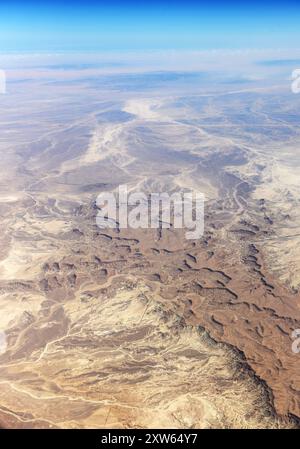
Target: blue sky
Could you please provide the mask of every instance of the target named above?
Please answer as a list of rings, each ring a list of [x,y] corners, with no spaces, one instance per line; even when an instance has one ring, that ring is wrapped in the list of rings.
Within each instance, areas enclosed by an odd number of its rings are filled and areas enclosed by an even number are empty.
[[[223,2],[210,0],[210,2],[182,1],[141,2],[135,1],[69,1],[63,2],[51,1],[38,2],[30,1],[13,1],[8,2],[0,1],[0,53],[8,52],[97,51],[131,50],[184,49],[200,49],[287,48],[300,48],[300,4],[292,1],[259,2]]]

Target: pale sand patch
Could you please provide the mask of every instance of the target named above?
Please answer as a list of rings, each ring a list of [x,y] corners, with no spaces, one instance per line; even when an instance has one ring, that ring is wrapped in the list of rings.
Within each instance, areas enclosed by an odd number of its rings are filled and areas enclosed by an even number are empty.
[[[8,203],[17,202],[20,198],[20,196],[15,194],[12,194],[8,195],[0,195],[0,203]]]
[[[62,232],[68,232],[72,227],[70,223],[60,220],[53,219],[45,222],[39,223],[41,225],[41,229],[44,231],[55,234],[58,234]]]
[[[4,330],[12,323],[19,319],[24,312],[28,312],[32,314],[37,314],[40,309],[40,304],[45,298],[41,295],[35,294],[31,292],[28,294],[24,293],[20,294],[14,293],[10,293],[4,294],[0,296],[1,305],[0,324],[0,329]]]
[[[87,149],[85,153],[79,157],[63,163],[60,168],[60,175],[78,168],[78,167],[91,165],[112,156],[122,153],[126,154],[121,143],[120,135],[126,126],[126,124],[104,124],[106,125],[97,126],[94,131]]]
[[[104,126],[100,126],[95,130],[89,146],[86,153],[79,159],[79,164],[86,165],[92,164],[101,160],[102,160],[114,152],[115,149],[112,145],[115,141],[118,147],[117,141],[120,132],[124,129],[124,124],[109,124]]]
[[[47,249],[41,248],[41,249],[34,247],[30,243],[26,244],[21,242],[20,243],[15,241],[11,246],[8,256],[0,262],[0,279],[5,280],[14,280],[18,279],[27,280],[32,280],[40,273],[41,267],[48,255]]]
[[[123,111],[137,116],[138,119],[147,120],[159,120],[161,117],[161,113],[156,109],[163,105],[164,101],[157,99],[145,99],[147,98],[142,99],[138,98],[139,99],[132,99],[127,101],[123,109]]]

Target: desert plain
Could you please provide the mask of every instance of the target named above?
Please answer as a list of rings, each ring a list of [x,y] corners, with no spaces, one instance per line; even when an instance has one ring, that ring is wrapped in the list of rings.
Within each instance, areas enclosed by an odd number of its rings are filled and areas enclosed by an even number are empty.
[[[292,94],[288,87],[238,83],[203,89],[201,77],[171,72],[87,74],[85,69],[72,80],[65,77],[66,72],[56,69],[59,75],[30,75],[12,78],[7,94],[0,97],[0,211],[1,215],[0,252],[0,426],[7,428],[295,428],[300,424],[300,391],[299,354],[292,351],[293,332],[300,327],[300,186],[299,181],[300,163],[299,96]],[[125,183],[131,192],[163,192],[196,191],[205,194],[205,223],[203,237],[193,240],[186,239],[184,230],[171,228],[147,229],[100,229],[97,225],[97,195],[102,192],[114,192]]]

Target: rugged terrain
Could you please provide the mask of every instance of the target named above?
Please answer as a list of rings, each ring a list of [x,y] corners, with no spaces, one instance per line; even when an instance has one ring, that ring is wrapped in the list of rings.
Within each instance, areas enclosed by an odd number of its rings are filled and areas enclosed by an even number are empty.
[[[292,332],[300,327],[300,269],[299,168],[300,162],[299,97],[278,90],[192,94],[174,89],[149,92],[143,90],[139,75],[140,89],[133,88],[137,81],[124,77],[103,85],[81,80],[74,84],[34,82],[34,94],[22,80],[12,88],[11,94],[1,98],[1,180],[0,209],[1,213],[0,260],[1,327],[2,331],[0,366],[0,423],[2,427],[176,427],[193,428],[298,427],[300,415],[299,355],[292,352]],[[171,192],[191,189],[206,194],[205,233],[200,240],[187,240],[182,229],[98,229],[96,199],[99,192],[116,190],[120,184],[127,184],[130,191]]]

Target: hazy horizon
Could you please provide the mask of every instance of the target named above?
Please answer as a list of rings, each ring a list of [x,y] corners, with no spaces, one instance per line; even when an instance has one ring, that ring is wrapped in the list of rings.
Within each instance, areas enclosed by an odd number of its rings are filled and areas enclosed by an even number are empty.
[[[71,51],[138,50],[177,49],[193,50],[222,49],[299,48],[300,36],[299,20],[300,16],[300,9],[296,1],[261,2],[257,1],[240,3],[236,1],[223,2],[219,1],[210,2],[184,1],[153,1],[149,4],[137,1],[114,1],[110,2],[86,0],[86,2],[72,1],[61,2],[48,0],[43,2],[32,1],[24,2],[14,0],[9,2],[0,2],[0,52]]]

